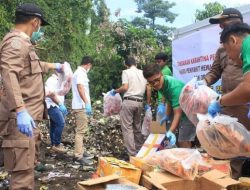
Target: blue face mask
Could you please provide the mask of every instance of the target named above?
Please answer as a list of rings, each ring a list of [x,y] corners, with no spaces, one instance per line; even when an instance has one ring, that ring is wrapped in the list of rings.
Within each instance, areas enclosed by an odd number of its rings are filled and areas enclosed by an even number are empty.
[[[43,38],[44,34],[45,33],[41,30],[40,26],[37,31],[32,33],[31,40],[33,43],[37,44],[37,42],[41,40]]]

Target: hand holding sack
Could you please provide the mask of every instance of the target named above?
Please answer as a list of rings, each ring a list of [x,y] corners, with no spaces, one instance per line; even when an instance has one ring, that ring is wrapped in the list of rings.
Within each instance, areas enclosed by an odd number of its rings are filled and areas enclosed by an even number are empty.
[[[250,132],[241,124],[237,120],[237,118],[233,118],[229,116],[225,115],[218,115],[214,117],[214,118],[207,114],[207,115],[198,114],[199,122],[196,129],[197,136],[202,146],[206,151],[207,153],[216,158],[225,159],[233,158],[242,156],[243,157],[250,157]]]
[[[150,164],[151,165],[156,165],[165,170],[184,179],[193,180],[195,180],[194,179],[198,173],[198,168],[200,161],[201,163],[202,158],[200,154],[197,150],[193,149],[179,148],[174,148],[172,149],[168,149],[159,151],[149,157],[146,158],[146,163]]]
[[[215,101],[218,96],[218,94],[211,89],[205,85],[197,85],[197,78],[193,78],[191,81],[186,84],[182,90],[179,100],[181,108],[185,113],[189,120],[196,126],[198,123],[197,113],[206,114],[208,110],[208,107],[212,101]]]
[[[70,64],[67,62],[63,62],[65,63],[61,64],[60,63],[61,67],[56,68],[56,70],[58,74],[58,83],[59,89],[56,90],[56,94],[61,95],[59,96],[64,96],[70,91],[72,84],[73,73]]]
[[[117,92],[114,96],[112,93],[108,92],[109,93],[104,93],[104,116],[109,116],[117,114],[121,111],[122,100],[120,94],[118,93]]]

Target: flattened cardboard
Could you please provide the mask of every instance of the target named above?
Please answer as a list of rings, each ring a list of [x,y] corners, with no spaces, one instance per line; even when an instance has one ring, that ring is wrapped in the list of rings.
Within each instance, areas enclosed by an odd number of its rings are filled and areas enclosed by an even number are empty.
[[[152,121],[150,127],[150,133],[157,134],[165,134],[166,133],[166,129],[165,125],[162,125],[162,126],[158,123],[160,122]]]
[[[137,188],[137,190],[147,190],[147,189],[143,187],[129,181],[117,175],[109,175],[111,176],[102,177],[94,179],[92,179],[85,181],[81,181],[77,183],[77,189],[80,190],[105,190],[107,184],[123,184],[130,185]]]

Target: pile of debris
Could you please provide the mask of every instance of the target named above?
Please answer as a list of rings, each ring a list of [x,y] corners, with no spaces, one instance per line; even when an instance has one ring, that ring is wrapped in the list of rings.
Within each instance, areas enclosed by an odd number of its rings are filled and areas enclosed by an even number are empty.
[[[124,146],[121,128],[119,115],[108,117],[104,117],[103,112],[103,105],[101,101],[97,101],[92,105],[93,115],[89,119],[89,126],[85,129],[84,138],[84,147],[89,153],[94,154],[96,158],[103,156],[112,156],[121,159],[127,159],[128,157],[126,150]],[[71,106],[71,101],[66,101],[66,105],[68,109],[69,114],[67,116],[66,121],[66,125],[63,132],[62,143],[70,150],[68,151],[72,153],[74,147],[75,135],[75,129],[76,127],[74,114],[72,113]],[[49,133],[49,123],[44,121],[44,124],[40,126],[43,136],[43,142],[49,145],[50,144]]]

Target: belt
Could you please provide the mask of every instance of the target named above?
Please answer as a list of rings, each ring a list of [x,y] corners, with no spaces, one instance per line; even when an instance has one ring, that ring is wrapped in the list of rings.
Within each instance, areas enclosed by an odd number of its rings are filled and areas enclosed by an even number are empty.
[[[129,100],[139,102],[143,102],[143,99],[136,98],[130,97],[124,97],[124,100]]]

